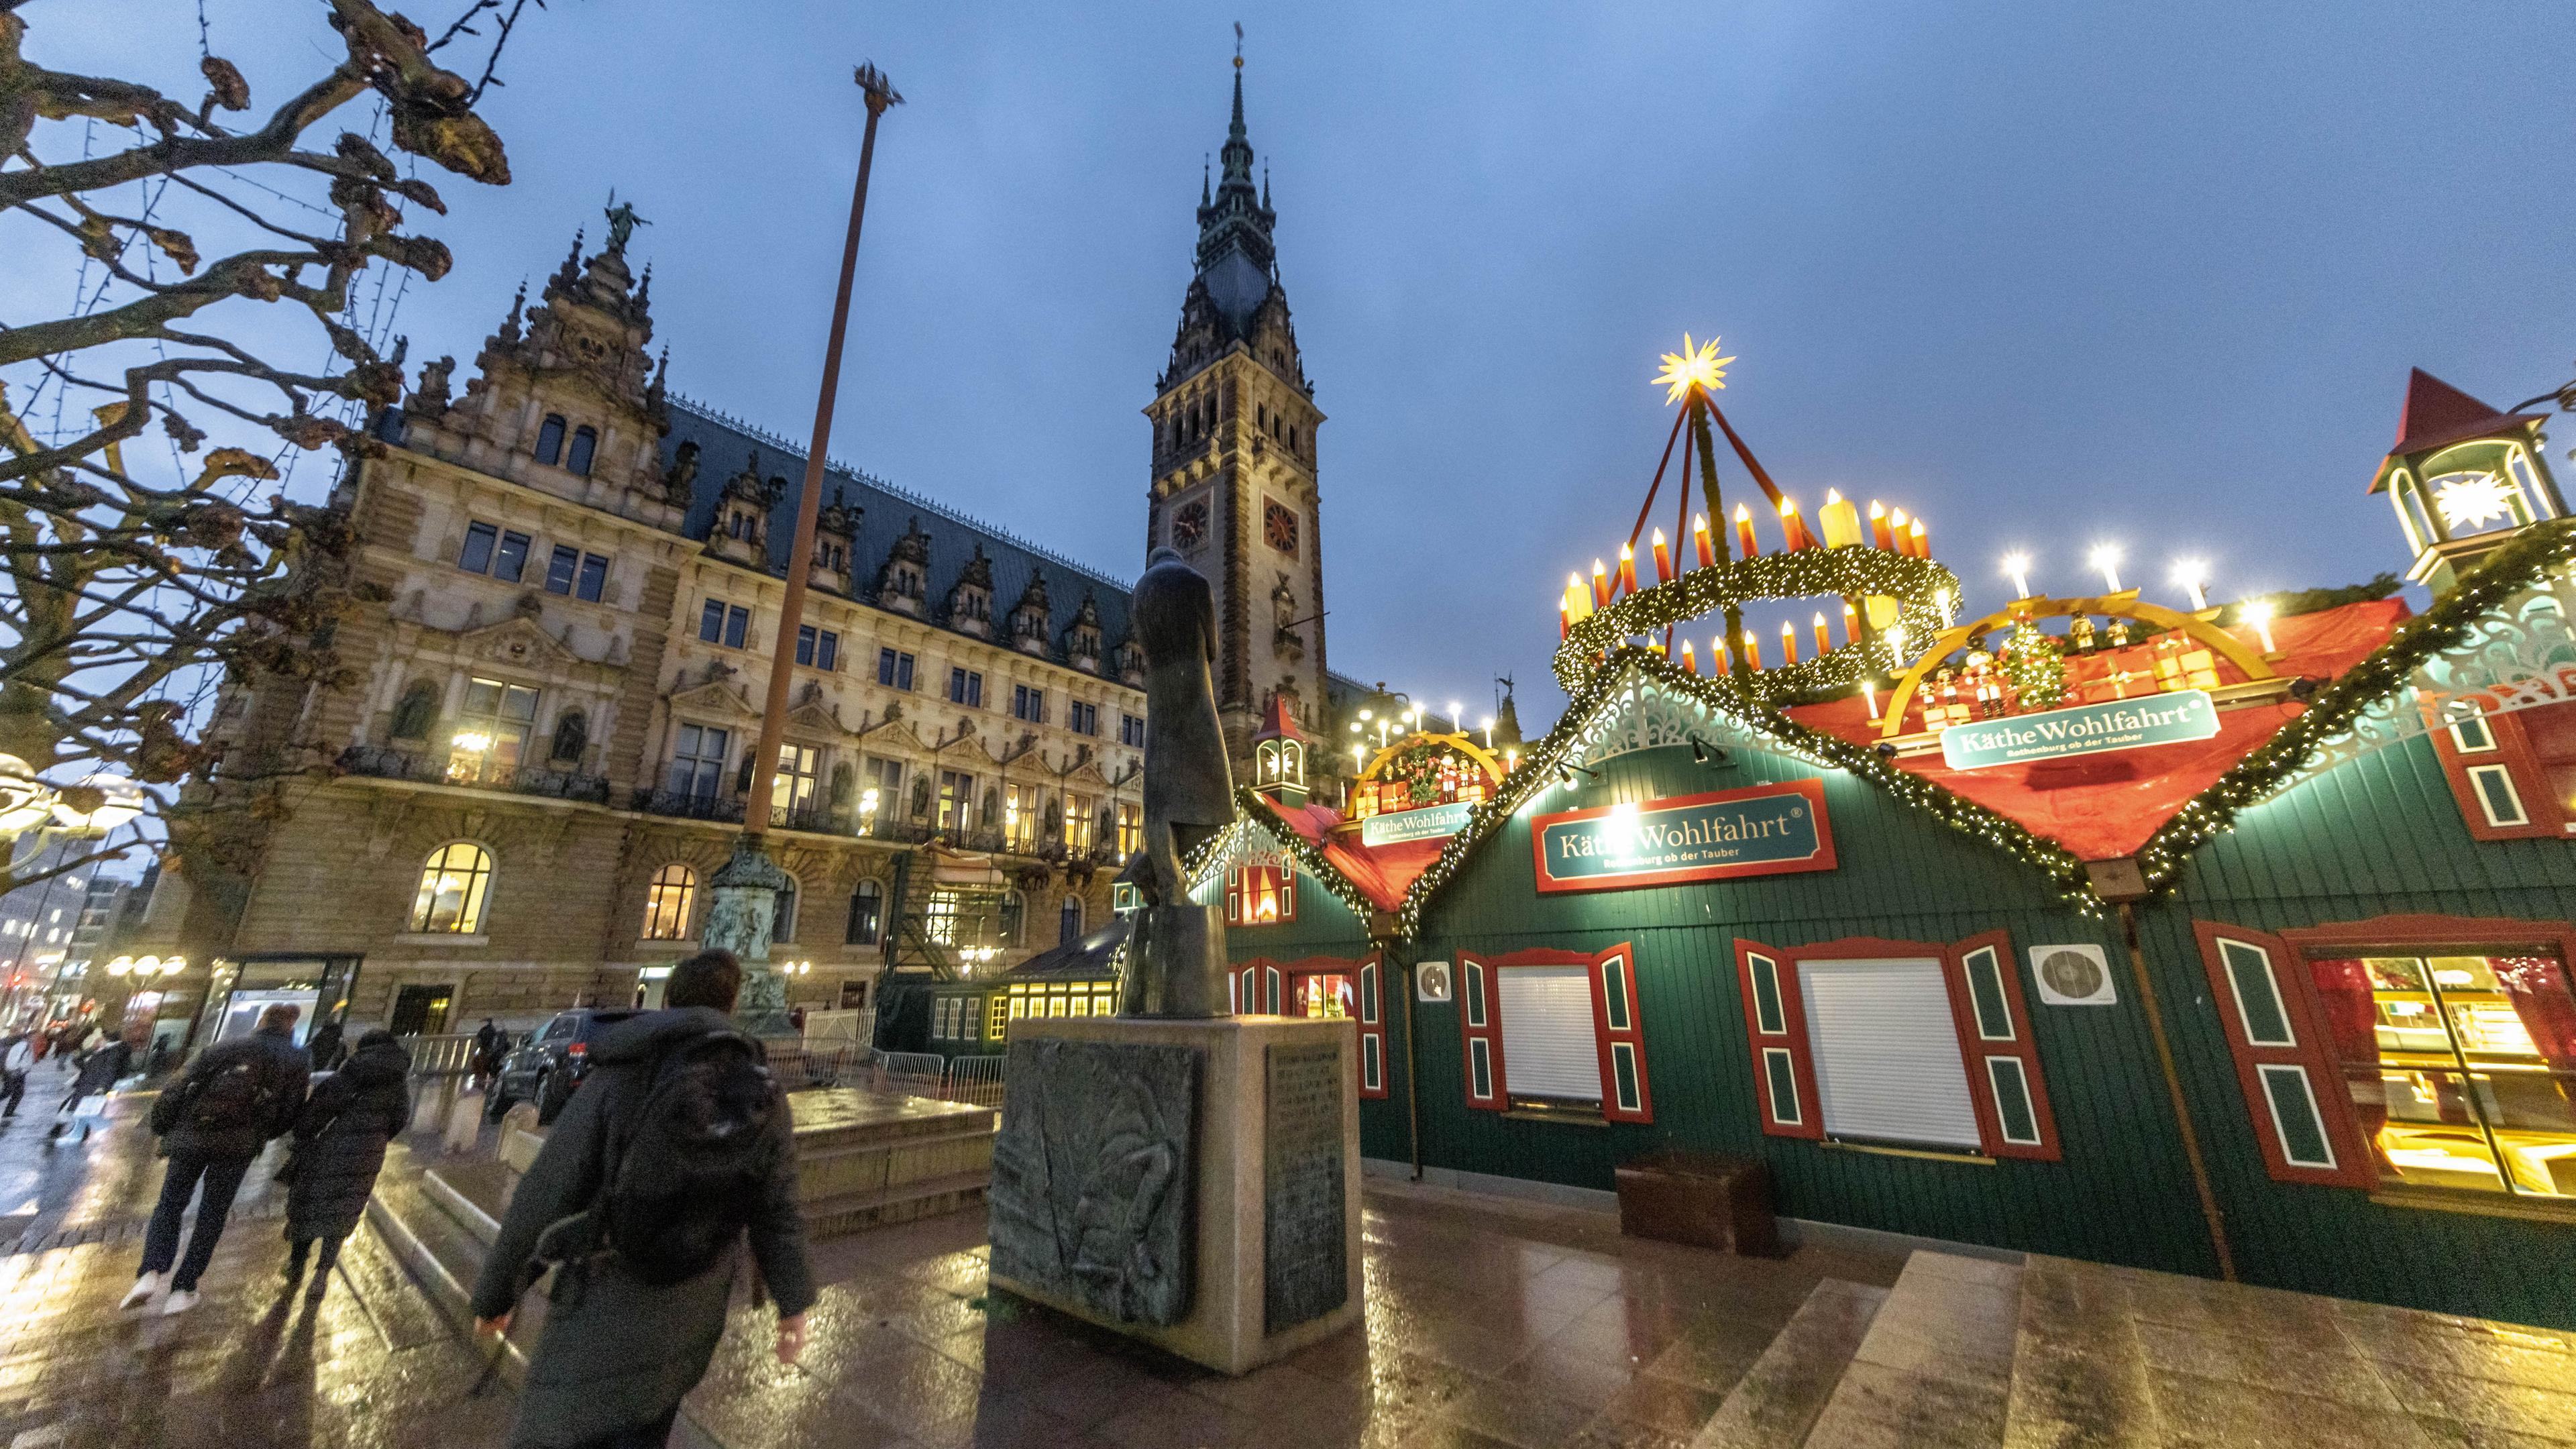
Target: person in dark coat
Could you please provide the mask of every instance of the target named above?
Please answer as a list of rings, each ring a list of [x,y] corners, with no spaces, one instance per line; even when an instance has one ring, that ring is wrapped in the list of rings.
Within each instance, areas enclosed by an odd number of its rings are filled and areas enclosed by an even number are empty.
[[[77,1064],[77,1076],[57,1112],[57,1119],[48,1132],[48,1138],[59,1138],[77,1121],[80,1125],[80,1140],[86,1141],[91,1131],[88,1119],[77,1116],[79,1103],[88,1096],[108,1094],[129,1069],[132,1055],[132,1045],[120,1037],[105,1039],[82,1055]]]
[[[492,1019],[486,1018],[474,1035],[470,1060],[474,1084],[479,1090],[487,1090],[500,1072],[503,1059],[508,1049],[508,1034],[500,1029]]]
[[[514,1449],[644,1449],[665,1444],[683,1397],[703,1375],[721,1338],[741,1255],[737,1238],[705,1271],[671,1286],[648,1285],[611,1250],[594,1253],[558,1271],[543,1332],[526,1376],[510,1442]],[[672,1009],[646,1013],[608,1028],[590,1047],[591,1072],[554,1125],[509,1206],[472,1297],[478,1333],[505,1333],[548,1228],[600,1205],[612,1152],[623,1152],[664,1053],[713,1033],[739,1034],[731,1016],[742,971],[732,953],[711,949],[675,966],[665,992]],[[791,1364],[804,1348],[807,1310],[817,1297],[797,1205],[791,1116],[782,1100],[769,1115],[761,1180],[744,1237],[778,1313],[775,1355]]]
[[[286,1230],[291,1252],[283,1273],[290,1287],[303,1275],[309,1253],[318,1241],[320,1250],[308,1296],[318,1301],[324,1294],[338,1252],[363,1215],[390,1141],[408,1122],[411,1104],[406,1082],[412,1059],[388,1030],[376,1029],[365,1032],[341,1068],[314,1089],[294,1128]]]
[[[207,1049],[155,1103],[151,1123],[168,1160],[159,1199],[148,1226],[141,1269],[120,1308],[142,1305],[165,1285],[170,1289],[161,1311],[172,1316],[195,1306],[197,1284],[219,1240],[234,1199],[253,1160],[269,1140],[289,1132],[302,1112],[309,1082],[309,1057],[292,1039],[300,1009],[289,1003],[266,1007],[251,1034]],[[204,1193],[183,1260],[179,1257],[181,1221],[201,1178]]]

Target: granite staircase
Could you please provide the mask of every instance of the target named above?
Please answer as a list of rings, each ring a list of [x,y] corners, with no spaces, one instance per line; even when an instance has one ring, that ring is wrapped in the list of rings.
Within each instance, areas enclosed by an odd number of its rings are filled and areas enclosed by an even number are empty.
[[[2034,1255],[2020,1264],[1928,1251],[1913,1254],[1890,1289],[1822,1279],[1691,1442],[1694,1449],[2163,1449],[2203,1445],[2396,1446],[2576,1444],[2576,1334]]]

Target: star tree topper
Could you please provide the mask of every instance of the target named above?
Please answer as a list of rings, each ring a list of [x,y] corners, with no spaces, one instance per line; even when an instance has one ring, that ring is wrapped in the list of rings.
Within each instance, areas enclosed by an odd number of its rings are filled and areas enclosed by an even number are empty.
[[[1663,369],[1653,378],[1653,384],[1668,387],[1668,405],[1682,400],[1693,388],[1724,389],[1724,366],[1737,358],[1717,356],[1719,341],[1713,337],[1706,343],[1695,347],[1690,336],[1686,332],[1682,352],[1662,354]]]

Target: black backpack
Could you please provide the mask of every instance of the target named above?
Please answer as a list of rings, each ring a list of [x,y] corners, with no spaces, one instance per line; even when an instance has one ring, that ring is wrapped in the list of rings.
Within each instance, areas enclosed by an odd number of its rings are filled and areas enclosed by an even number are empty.
[[[189,1101],[185,1121],[190,1129],[203,1135],[248,1130],[266,1132],[279,1093],[262,1061],[244,1058],[203,1079]]]
[[[785,1104],[756,1043],[730,1032],[712,1032],[669,1048],[654,1066],[651,1084],[633,1113],[623,1149],[609,1170],[597,1217],[604,1240],[638,1279],[664,1287],[697,1276],[711,1266],[750,1221],[771,1167],[772,1125]]]

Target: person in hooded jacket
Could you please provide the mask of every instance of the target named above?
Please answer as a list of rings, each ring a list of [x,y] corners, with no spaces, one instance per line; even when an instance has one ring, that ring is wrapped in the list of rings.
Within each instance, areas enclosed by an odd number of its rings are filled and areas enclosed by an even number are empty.
[[[806,1312],[817,1296],[797,1203],[791,1115],[782,1099],[767,1119],[745,1230],[699,1274],[664,1287],[647,1282],[610,1250],[590,1252],[558,1272],[541,1338],[526,1374],[510,1444],[516,1449],[653,1449],[666,1443],[683,1398],[705,1373],[723,1333],[744,1239],[778,1312],[774,1355],[792,1364],[805,1346]],[[602,1206],[612,1163],[630,1141],[665,1056],[710,1034],[740,1034],[731,1016],[743,974],[732,952],[709,949],[675,966],[665,991],[671,1009],[645,1013],[607,1028],[589,1047],[590,1072],[553,1126],[511,1201],[471,1299],[478,1333],[505,1333],[551,1229]]]
[[[291,1130],[309,1092],[309,1057],[292,1039],[301,1008],[280,1002],[262,1009],[253,1032],[209,1047],[155,1102],[150,1121],[168,1159],[156,1206],[147,1227],[142,1265],[119,1310],[141,1306],[166,1287],[161,1313],[174,1316],[190,1310],[198,1301],[197,1285],[224,1230],[235,1197],[252,1163],[268,1141]],[[200,1197],[194,1226],[187,1231],[185,1256],[180,1253],[183,1220],[191,1197]]]
[[[92,1044],[78,1060],[75,1080],[57,1111],[57,1119],[48,1133],[50,1138],[58,1138],[77,1123],[81,1140],[86,1141],[92,1130],[92,1119],[78,1115],[79,1104],[88,1096],[105,1096],[130,1069],[132,1046],[125,1038],[106,1038],[94,1032]]]
[[[411,1106],[407,1080],[412,1058],[389,1031],[374,1028],[364,1033],[339,1070],[314,1088],[294,1128],[286,1228],[291,1253],[282,1272],[290,1288],[305,1273],[308,1256],[320,1244],[308,1298],[323,1298],[337,1254],[363,1215],[390,1142],[408,1121]]]

